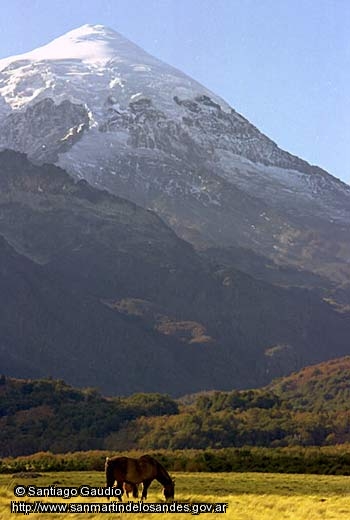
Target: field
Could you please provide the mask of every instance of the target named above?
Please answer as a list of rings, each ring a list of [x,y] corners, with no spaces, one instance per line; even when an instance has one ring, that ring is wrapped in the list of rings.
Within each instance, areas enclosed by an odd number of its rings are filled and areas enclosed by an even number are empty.
[[[176,501],[191,503],[205,502],[210,503],[228,503],[227,514],[213,513],[199,513],[201,517],[216,520],[227,518],[233,520],[348,520],[350,516],[350,477],[283,474],[243,473],[176,473]],[[102,472],[62,472],[42,474],[37,478],[27,478],[11,475],[0,475],[0,519],[6,520],[25,513],[10,514],[10,501],[33,503],[35,499],[44,502],[70,502],[61,498],[18,498],[14,496],[13,489],[16,484],[43,486],[55,485],[60,487],[88,485],[93,486],[104,486],[104,476]],[[107,520],[118,519],[130,520],[136,513],[110,513],[104,514],[88,513],[34,514],[28,516],[34,520],[54,519],[83,520]],[[154,520],[166,517],[182,520],[191,517],[193,513],[175,513],[171,514],[139,513],[136,517],[142,520]],[[157,482],[153,482],[150,488],[147,502],[162,502],[162,489]],[[99,503],[108,502],[105,498],[78,498],[70,499],[71,502]]]

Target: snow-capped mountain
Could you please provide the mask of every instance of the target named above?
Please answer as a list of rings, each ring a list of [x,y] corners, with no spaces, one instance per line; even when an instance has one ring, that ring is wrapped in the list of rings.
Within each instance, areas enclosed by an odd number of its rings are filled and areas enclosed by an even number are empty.
[[[186,75],[153,57],[114,31],[100,25],[85,25],[34,51],[0,60],[0,149],[9,148],[27,153],[33,161],[57,163],[71,174],[156,211],[183,237],[200,247],[243,247],[270,258],[277,263],[288,264],[326,276],[333,280],[344,282],[350,274],[350,188],[324,171],[282,150],[223,100]]]

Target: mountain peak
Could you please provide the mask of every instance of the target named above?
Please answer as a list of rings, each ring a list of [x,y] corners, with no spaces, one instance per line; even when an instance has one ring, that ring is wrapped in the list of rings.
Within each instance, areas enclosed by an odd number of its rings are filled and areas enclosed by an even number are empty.
[[[113,29],[109,27],[99,24],[86,24],[71,30],[52,41],[44,47],[53,45],[56,42],[71,44],[78,44],[80,45],[84,42],[99,42],[103,41],[110,44],[114,41],[119,44],[123,41],[133,45],[129,40]]]
[[[21,109],[27,105],[40,100],[45,96],[54,100],[56,105],[64,99],[85,104],[97,119],[95,103],[105,103],[109,95],[118,100],[119,104],[125,107],[140,94],[152,99],[159,106],[178,112],[178,108],[174,102],[174,97],[191,98],[201,95],[211,96],[214,101],[227,109],[227,104],[188,76],[149,54],[136,44],[112,29],[103,25],[85,24],[64,34],[45,45],[20,55],[12,56],[0,60],[0,113],[8,113],[9,109]]]
[[[65,34],[67,36],[72,34],[77,35],[81,34],[79,35],[99,34],[106,35],[108,36],[109,34],[113,35],[118,34],[115,30],[102,24],[84,24],[81,26],[77,27],[77,28],[70,31]]]
[[[37,61],[56,60],[80,60],[85,62],[105,64],[109,60],[118,56],[118,51],[122,48],[128,47],[129,52],[138,47],[112,29],[102,25],[85,24],[64,34],[45,45],[23,54],[6,58],[0,61],[0,70],[2,70],[14,61],[21,60]],[[138,52],[143,52],[140,48]]]

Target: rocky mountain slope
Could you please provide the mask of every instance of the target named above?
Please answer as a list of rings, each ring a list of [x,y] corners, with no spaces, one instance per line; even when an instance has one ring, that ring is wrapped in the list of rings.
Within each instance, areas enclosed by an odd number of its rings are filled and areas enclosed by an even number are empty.
[[[25,54],[0,60],[0,147],[26,152],[36,162],[53,162],[63,167],[76,178],[85,178],[92,184],[124,197],[156,212],[181,236],[200,249],[213,248],[220,252],[216,258],[220,261],[227,247],[262,257],[257,268],[246,271],[255,276],[263,271],[266,264],[309,272],[324,279],[321,286],[332,292],[335,300],[349,301],[350,249],[350,188],[324,171],[284,151],[220,98],[184,74],[154,58],[114,31],[103,26],[87,25],[70,32],[45,46]],[[313,285],[305,276],[303,284]],[[266,269],[262,278],[270,279]]]
[[[7,151],[0,153],[0,316],[1,323],[0,362],[2,373],[18,377],[39,377],[51,375],[77,385],[96,386],[110,394],[144,391],[161,391],[177,395],[207,389],[244,388],[266,383],[274,377],[314,362],[349,353],[350,320],[346,314],[340,314],[316,295],[305,289],[282,288],[257,280],[234,268],[223,268],[197,253],[193,247],[181,239],[156,215],[130,202],[89,186],[86,181],[75,181],[61,169],[51,165],[36,166],[20,153]]]

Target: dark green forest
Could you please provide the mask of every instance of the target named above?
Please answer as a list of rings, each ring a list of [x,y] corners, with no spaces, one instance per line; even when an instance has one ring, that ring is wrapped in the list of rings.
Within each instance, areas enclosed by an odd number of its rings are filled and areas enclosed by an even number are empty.
[[[63,453],[92,450],[106,450],[110,452],[130,450],[195,450],[260,447],[273,448],[345,445],[350,442],[350,356],[306,368],[292,375],[275,381],[265,388],[226,392],[207,392],[186,396],[177,400],[162,394],[134,394],[130,396],[106,398],[93,388],[77,389],[59,380],[20,380],[1,376],[0,381],[0,457],[12,457],[32,454],[39,452]]]
[[[170,471],[209,472],[259,472],[343,475],[350,475],[350,444],[336,446],[316,447],[297,447],[275,448],[252,447],[248,448],[231,448],[196,450],[151,450],[147,452],[152,455]],[[63,471],[97,471],[104,472],[105,456],[124,455],[137,458],[145,452],[135,450],[123,452],[95,450],[61,454],[54,454],[50,452],[41,452],[28,456],[0,458],[0,473],[16,473],[22,476],[34,477],[42,472]]]

